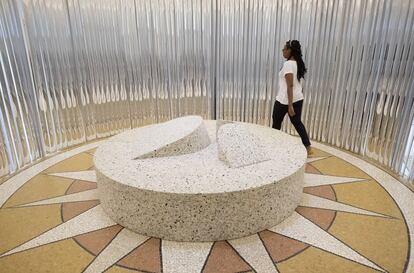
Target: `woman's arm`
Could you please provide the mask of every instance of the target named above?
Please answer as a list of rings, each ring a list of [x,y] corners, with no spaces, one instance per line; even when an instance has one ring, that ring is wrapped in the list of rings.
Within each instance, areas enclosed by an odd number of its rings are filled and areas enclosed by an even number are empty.
[[[285,78],[287,86],[288,104],[288,112],[290,116],[294,116],[295,114],[293,106],[293,73],[287,73],[286,75],[285,73]]]

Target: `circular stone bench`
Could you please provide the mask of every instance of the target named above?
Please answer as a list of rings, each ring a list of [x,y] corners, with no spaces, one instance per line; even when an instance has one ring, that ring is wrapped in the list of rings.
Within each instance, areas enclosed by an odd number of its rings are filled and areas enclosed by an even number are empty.
[[[232,239],[249,235],[274,226],[289,216],[299,204],[303,188],[303,178],[306,159],[306,150],[298,139],[277,130],[262,126],[237,122],[224,122],[206,121],[196,116],[189,116],[162,123],[143,127],[127,131],[111,138],[99,147],[94,158],[97,176],[99,197],[103,208],[112,219],[121,225],[141,234],[176,241],[214,241]]]

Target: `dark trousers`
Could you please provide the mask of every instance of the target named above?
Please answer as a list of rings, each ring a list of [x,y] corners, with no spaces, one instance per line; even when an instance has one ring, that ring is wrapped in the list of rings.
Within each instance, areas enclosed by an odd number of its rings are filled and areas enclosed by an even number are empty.
[[[307,147],[311,145],[307,132],[305,127],[301,121],[301,114],[302,110],[303,100],[293,103],[295,114],[293,117],[289,115],[290,120],[294,126],[301,138],[303,145]],[[273,123],[272,127],[275,129],[280,130],[282,122],[285,116],[288,112],[288,105],[281,104],[279,101],[275,101],[272,118],[273,118]]]

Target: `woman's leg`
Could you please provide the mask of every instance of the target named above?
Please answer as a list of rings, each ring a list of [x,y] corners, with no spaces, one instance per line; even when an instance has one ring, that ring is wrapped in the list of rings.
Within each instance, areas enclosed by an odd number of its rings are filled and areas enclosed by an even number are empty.
[[[288,111],[288,106],[286,105],[284,105],[277,101],[275,101],[274,105],[273,112],[272,116],[273,122],[272,128],[279,130],[281,129],[281,125],[284,118],[284,117]]]
[[[311,144],[305,127],[301,121],[301,114],[302,110],[303,100],[293,103],[295,114],[293,117],[289,116],[290,119],[296,130],[300,136],[303,144],[305,147],[309,147]]]

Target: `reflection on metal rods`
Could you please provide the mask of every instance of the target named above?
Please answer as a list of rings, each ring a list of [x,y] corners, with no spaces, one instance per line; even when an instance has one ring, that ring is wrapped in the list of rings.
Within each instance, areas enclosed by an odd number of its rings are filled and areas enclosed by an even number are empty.
[[[125,1],[103,0],[2,0],[0,4],[0,127],[0,177],[12,173],[44,156],[73,145],[118,133],[123,130],[151,123],[164,121],[181,115],[194,114],[209,118],[227,119],[271,125],[271,113],[278,86],[278,72],[282,65],[281,50],[286,40],[297,39],[301,41],[305,60],[309,71],[304,82],[305,104],[302,118],[312,138],[355,152],[376,160],[413,181],[414,175],[414,132],[413,125],[414,113],[414,0],[350,0],[299,0],[293,1],[275,0],[208,0],[138,0]],[[285,121],[283,130],[295,134],[293,127]]]

